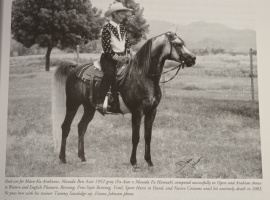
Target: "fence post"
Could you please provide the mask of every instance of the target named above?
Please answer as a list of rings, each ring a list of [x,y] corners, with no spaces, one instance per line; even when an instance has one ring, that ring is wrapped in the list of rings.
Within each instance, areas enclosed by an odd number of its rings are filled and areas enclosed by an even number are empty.
[[[79,64],[79,45],[76,46],[77,60],[77,64]]]
[[[254,80],[253,67],[253,60],[252,56],[253,52],[251,48],[250,51],[250,70],[251,84],[251,90],[252,98],[252,102],[254,102],[254,81],[253,78]]]

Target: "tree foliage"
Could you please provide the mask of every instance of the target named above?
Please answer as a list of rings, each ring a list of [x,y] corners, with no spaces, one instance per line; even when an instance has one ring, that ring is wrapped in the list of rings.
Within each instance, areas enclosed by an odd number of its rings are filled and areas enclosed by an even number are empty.
[[[122,2],[123,5],[128,8],[132,9],[132,15],[128,15],[127,19],[124,22],[124,23],[127,28],[129,35],[129,37],[132,45],[133,44],[134,45],[141,41],[141,39],[146,39],[146,35],[149,31],[149,26],[143,16],[144,8],[141,8],[140,5],[133,0],[116,0],[116,2]]]
[[[97,39],[101,28],[104,22],[104,18],[101,17],[101,11],[94,7],[92,7],[90,0],[15,0],[12,4],[12,23],[11,28],[14,39],[21,43],[27,47],[37,44],[42,47],[47,47],[46,60],[46,70],[49,71],[50,55],[52,48],[56,47],[63,49],[68,47],[73,48],[84,40],[90,40]]]

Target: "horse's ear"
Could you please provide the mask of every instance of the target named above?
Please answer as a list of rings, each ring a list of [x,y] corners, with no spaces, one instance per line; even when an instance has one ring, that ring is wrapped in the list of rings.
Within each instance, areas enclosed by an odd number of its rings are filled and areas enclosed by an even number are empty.
[[[166,35],[169,37],[171,37],[175,35],[175,33],[171,31],[167,31],[169,32],[166,32]]]
[[[170,37],[171,36],[171,32],[169,31],[165,33],[167,34],[166,35]]]
[[[172,36],[175,35],[176,35],[178,28],[178,26],[176,25],[174,25],[167,31],[170,32]]]
[[[176,33],[171,31],[167,31],[169,32],[166,32],[166,34],[169,38],[173,39],[175,37]]]

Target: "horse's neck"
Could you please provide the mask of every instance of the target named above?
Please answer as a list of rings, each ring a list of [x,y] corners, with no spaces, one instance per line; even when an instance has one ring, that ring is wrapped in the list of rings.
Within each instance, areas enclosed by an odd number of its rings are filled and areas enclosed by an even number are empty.
[[[152,80],[159,80],[162,72],[165,61],[167,57],[168,52],[166,52],[164,42],[165,41],[161,39],[157,39],[153,41],[149,41],[144,45],[147,45],[141,48],[145,48],[138,51],[133,61],[131,66],[129,66],[128,72],[130,76],[136,79],[141,79],[142,81],[151,77]],[[139,59],[141,60],[136,60]],[[145,61],[147,62],[142,62]],[[157,82],[159,81],[154,81]]]
[[[150,65],[148,74],[156,74],[160,73],[161,74],[163,70],[163,67],[165,62],[165,58],[161,57],[154,57],[151,62]]]
[[[164,64],[166,59],[166,55],[164,49],[164,47],[163,46],[159,46],[155,48],[154,47],[153,52],[151,58],[150,66],[149,69],[148,73],[151,74],[161,74],[163,70]]]

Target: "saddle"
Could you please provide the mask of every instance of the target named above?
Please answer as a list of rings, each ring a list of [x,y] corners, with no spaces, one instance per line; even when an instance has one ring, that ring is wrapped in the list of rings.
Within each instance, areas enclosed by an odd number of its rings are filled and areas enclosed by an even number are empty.
[[[90,102],[94,107],[96,106],[95,97],[97,94],[99,90],[100,83],[104,74],[101,68],[99,60],[92,63],[88,63],[81,65],[80,66],[81,69],[77,72],[76,76],[84,82],[90,85],[89,98]],[[127,64],[123,64],[118,63],[117,69],[116,82],[116,88],[124,83],[125,78],[127,73],[126,72]],[[130,113],[129,109],[127,108],[122,99],[120,93],[118,93],[119,95],[120,111],[121,109],[122,114]],[[109,103],[113,101],[111,95],[110,91],[108,91],[109,99]]]

